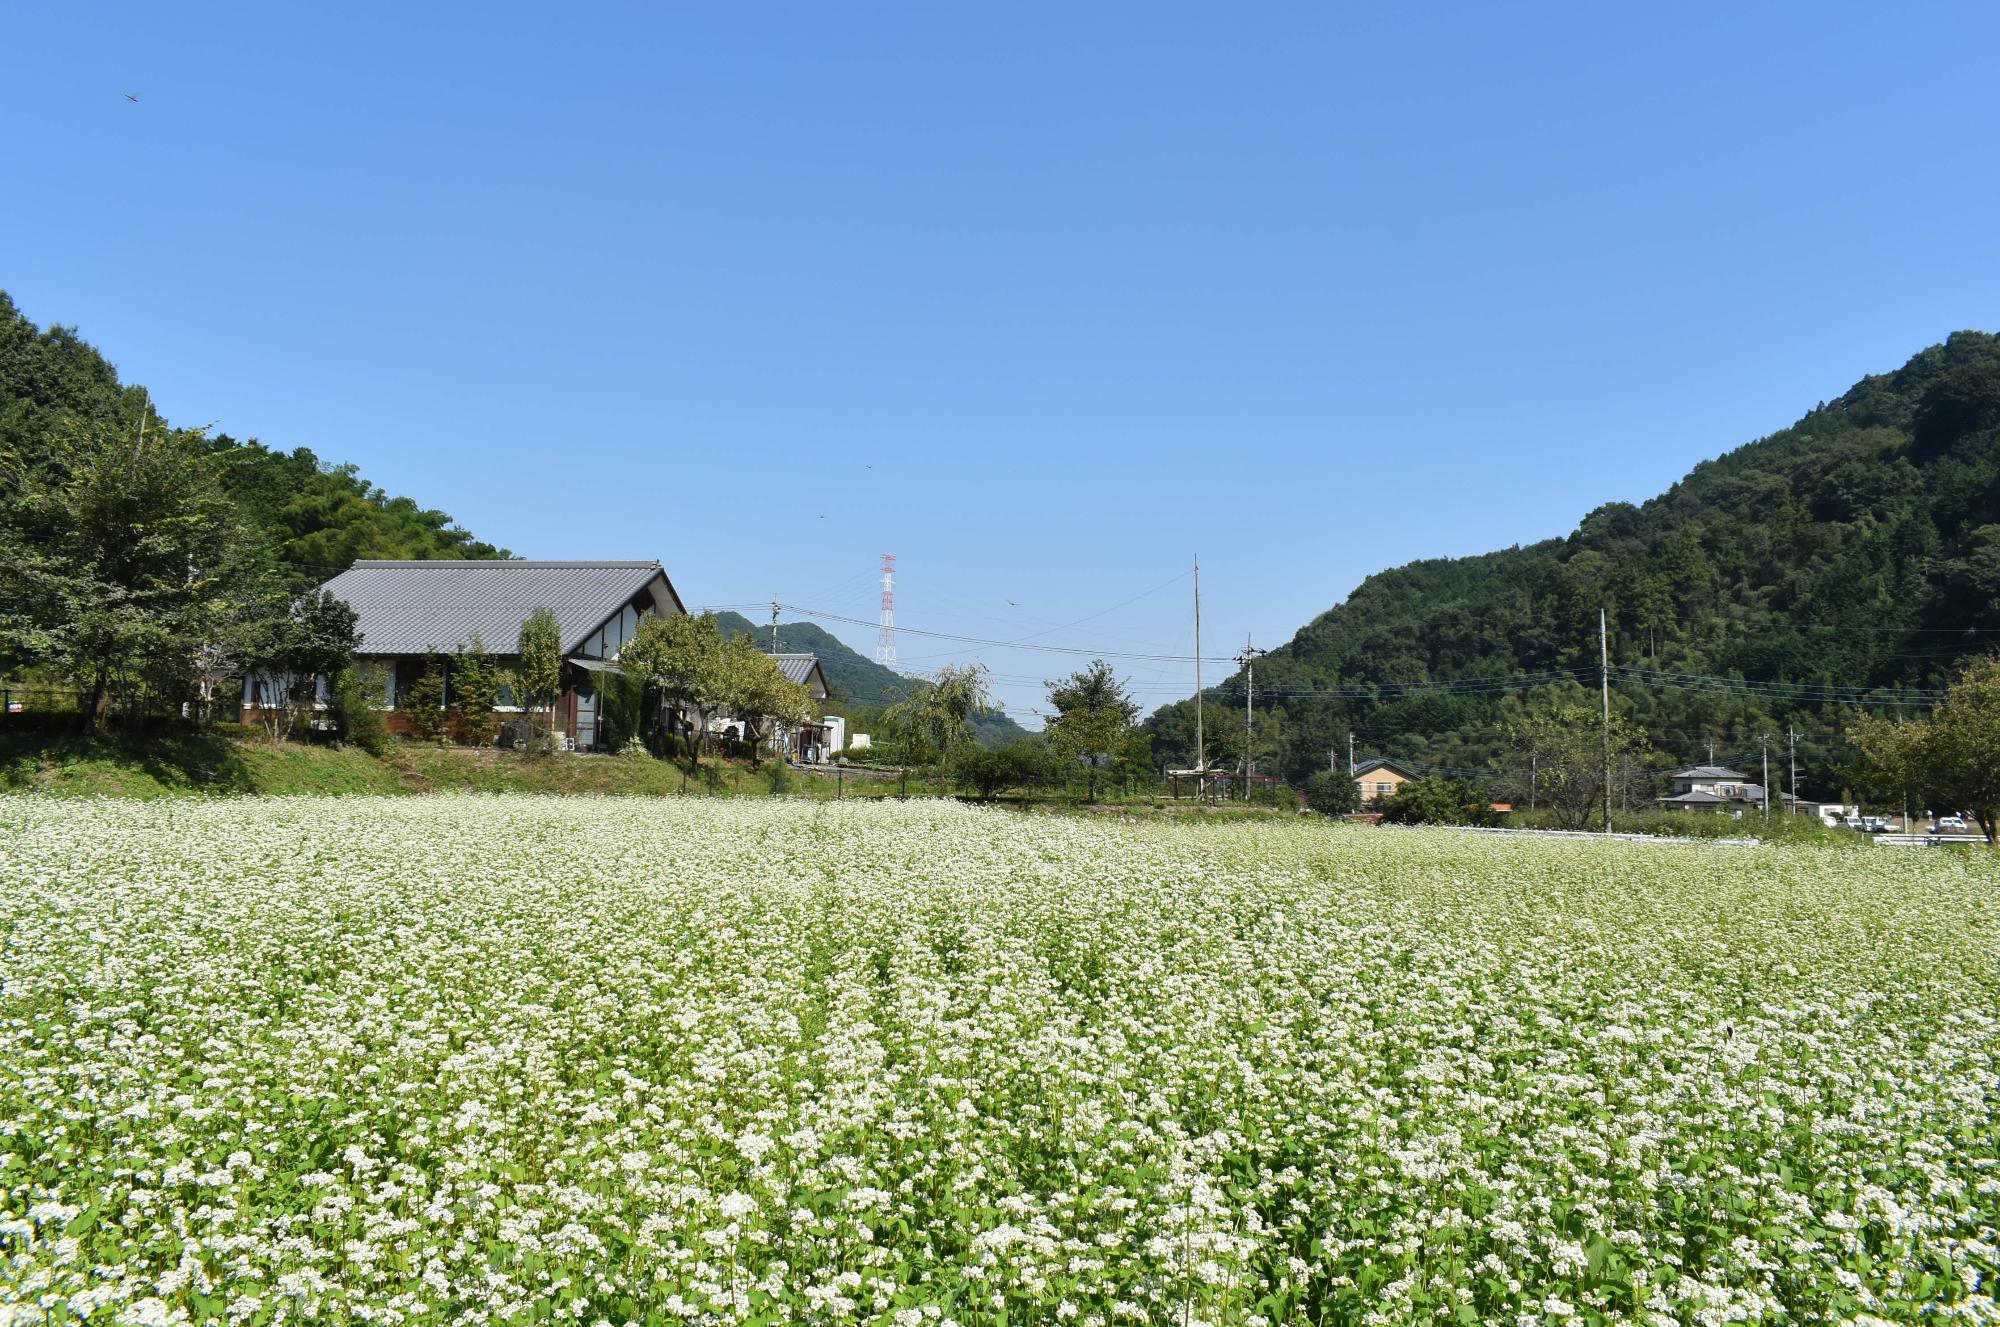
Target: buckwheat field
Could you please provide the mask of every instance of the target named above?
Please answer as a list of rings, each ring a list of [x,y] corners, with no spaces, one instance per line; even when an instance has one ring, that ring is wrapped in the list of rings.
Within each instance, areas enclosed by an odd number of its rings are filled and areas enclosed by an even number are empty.
[[[0,804],[0,1323],[113,1322],[1143,1324],[1999,1321],[2000,1084],[1994,864],[1983,854],[1508,840],[1320,825],[1099,823],[926,804],[513,798]]]

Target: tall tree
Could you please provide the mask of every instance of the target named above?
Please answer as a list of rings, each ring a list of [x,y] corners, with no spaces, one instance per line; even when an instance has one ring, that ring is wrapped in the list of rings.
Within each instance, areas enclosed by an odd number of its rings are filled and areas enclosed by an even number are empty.
[[[1953,682],[1927,719],[1896,721],[1865,715],[1857,724],[1853,734],[1882,785],[1906,791],[1934,812],[1967,811],[1973,815],[1990,846],[2000,844],[2000,658],[1989,657],[1970,666]]]
[[[1349,814],[1362,809],[1362,799],[1357,781],[1343,771],[1325,769],[1314,772],[1308,779],[1305,792],[1307,805],[1314,811],[1323,815],[1334,816]]]
[[[619,664],[628,674],[641,678],[652,698],[666,716],[670,727],[677,724],[684,730],[689,758],[698,768],[708,719],[723,707],[729,690],[724,659],[725,644],[713,614],[681,615],[643,618],[634,636],[620,651]]]
[[[424,669],[398,697],[398,705],[411,731],[420,741],[441,743],[446,733],[449,716],[446,706],[449,688],[447,675],[450,665],[445,655],[432,653],[426,656]]]
[[[546,607],[536,609],[523,622],[517,640],[518,665],[516,679],[519,702],[528,713],[535,730],[538,748],[545,744],[554,705],[560,693],[562,661],[560,628],[554,613]]]
[[[16,498],[0,536],[0,621],[10,653],[69,678],[77,688],[84,727],[101,728],[115,691],[122,691],[133,714],[189,696],[197,650],[210,633],[217,603],[231,582],[249,580],[238,523],[198,433],[151,428],[138,420],[127,428],[68,419],[54,427],[36,467],[10,457],[7,479]]]
[[[253,547],[276,567],[283,580],[279,590],[301,591],[325,581],[358,558],[478,558],[506,556],[505,551],[477,540],[444,513],[387,493],[363,479],[353,467],[327,464],[304,447],[287,451],[223,437],[202,438],[198,446],[210,456],[223,491],[247,533],[238,547]],[[44,478],[61,469],[62,433],[69,428],[99,429],[130,437],[145,403],[140,388],[122,385],[113,366],[72,328],[36,326],[0,291],[0,454],[26,475]],[[0,526],[12,525],[17,488],[0,483]],[[167,432],[155,415],[148,420],[148,435]]]
[[[1516,800],[1548,808],[1560,828],[1584,829],[1601,810],[1606,794],[1603,716],[1598,708],[1558,702],[1536,711],[1511,726],[1509,741],[1512,760],[1506,782]],[[1616,710],[1611,715],[1612,796],[1617,796],[1621,769],[1628,778],[1642,778],[1649,749],[1642,734]]]
[[[904,735],[905,755],[911,764],[927,764],[934,760],[948,759],[958,746],[971,739],[971,715],[988,708],[987,671],[982,664],[944,666],[912,695],[884,712],[899,725]]]
[[[1048,682],[1048,701],[1056,713],[1048,728],[1048,740],[1056,752],[1069,759],[1083,761],[1089,769],[1089,800],[1096,802],[1101,766],[1121,753],[1131,738],[1139,707],[1107,664],[1100,659],[1067,677]]]
[[[485,746],[493,740],[498,727],[495,707],[500,703],[502,678],[481,637],[475,633],[455,654],[451,670],[450,727],[459,740],[473,746]]]
[[[794,726],[808,721],[811,715],[811,698],[807,688],[785,678],[774,659],[758,650],[748,637],[737,637],[725,644],[720,657],[721,683],[718,699],[722,708],[743,720],[754,764],[760,760],[758,753],[768,725]]]
[[[361,640],[357,627],[358,616],[353,607],[323,589],[296,596],[286,612],[269,622],[249,662],[277,688],[276,703],[265,705],[265,721],[273,736],[283,739],[291,734],[308,713],[329,696],[328,688],[350,669]]]

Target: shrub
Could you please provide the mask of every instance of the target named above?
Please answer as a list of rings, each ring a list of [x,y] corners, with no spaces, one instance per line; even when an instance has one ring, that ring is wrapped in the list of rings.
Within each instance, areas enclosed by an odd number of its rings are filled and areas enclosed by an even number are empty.
[[[986,747],[970,744],[958,750],[953,757],[950,772],[951,783],[962,791],[969,791],[981,800],[988,800],[1006,789],[1032,787],[1044,781],[1048,772],[1048,762],[1043,748],[1034,742],[1018,742],[1002,747]]]
[[[455,657],[451,673],[449,716],[451,732],[459,740],[473,746],[486,745],[493,741],[499,724],[494,709],[500,700],[501,677],[481,639],[476,635]]]
[[[1383,822],[1394,824],[1439,824],[1488,825],[1496,820],[1488,799],[1464,781],[1441,776],[1427,776],[1404,784],[1380,803]]]
[[[442,658],[433,654],[427,661],[424,673],[407,688],[398,701],[412,734],[424,742],[438,742],[444,735],[447,719],[444,709],[445,687]]]
[[[341,741],[355,746],[372,755],[381,755],[389,748],[390,734],[384,715],[375,704],[385,693],[385,680],[378,669],[348,668],[336,675],[332,689],[332,710]]]
[[[1306,802],[1310,809],[1320,814],[1332,816],[1348,814],[1359,811],[1362,805],[1359,786],[1353,777],[1334,770],[1321,770],[1314,773],[1307,781],[1305,792]]]

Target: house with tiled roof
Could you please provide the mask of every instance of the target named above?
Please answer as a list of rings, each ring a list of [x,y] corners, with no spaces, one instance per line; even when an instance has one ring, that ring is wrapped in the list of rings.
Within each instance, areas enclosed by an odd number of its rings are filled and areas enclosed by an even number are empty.
[[[1416,771],[1394,760],[1382,757],[1370,757],[1354,765],[1352,773],[1364,802],[1378,801],[1391,796],[1405,784],[1419,777]]]
[[[1738,814],[1746,810],[1762,811],[1767,795],[1765,787],[1750,780],[1748,775],[1720,765],[1704,764],[1675,771],[1670,775],[1671,791],[1659,799],[1664,809],[1694,812],[1724,812]],[[1783,794],[1782,803],[1788,805],[1795,800],[1790,794]]]
[[[646,617],[682,614],[686,608],[658,561],[363,560],[321,587],[354,608],[361,641],[356,660],[382,681],[391,728],[407,729],[398,704],[433,656],[443,656],[448,694],[450,656],[477,638],[503,668],[516,665],[519,631],[529,615],[546,607],[557,620],[563,658],[562,689],[552,721],[567,745],[587,751],[600,746],[599,680]],[[254,675],[245,678],[243,704],[247,718],[278,694],[276,680]],[[501,710],[516,713],[513,696],[503,690]]]

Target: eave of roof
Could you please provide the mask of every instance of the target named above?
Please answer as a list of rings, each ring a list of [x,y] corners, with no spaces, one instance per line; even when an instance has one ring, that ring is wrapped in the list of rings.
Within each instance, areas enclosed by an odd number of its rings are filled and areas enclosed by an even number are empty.
[[[1406,779],[1414,779],[1418,777],[1414,770],[1390,758],[1378,757],[1371,757],[1359,762],[1354,768],[1353,777],[1357,777],[1379,770],[1386,769]]]

